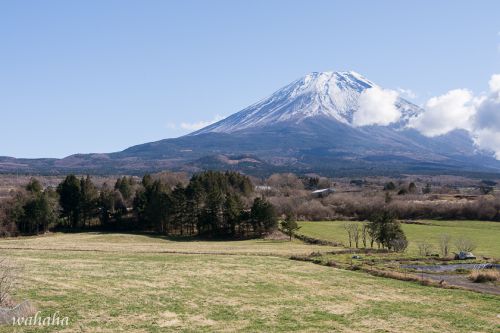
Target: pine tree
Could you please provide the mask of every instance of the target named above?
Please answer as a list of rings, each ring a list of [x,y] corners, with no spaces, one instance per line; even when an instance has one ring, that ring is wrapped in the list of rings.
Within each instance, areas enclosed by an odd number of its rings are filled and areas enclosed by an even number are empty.
[[[255,199],[251,208],[251,222],[254,227],[254,231],[258,234],[263,234],[267,232],[271,231],[277,227],[277,219],[275,211],[273,206],[266,200],[259,197]]]
[[[62,216],[68,220],[70,226],[73,228],[79,227],[81,220],[81,186],[80,182],[75,175],[68,175],[59,185],[57,189],[60,199],[60,204],[62,211]]]
[[[98,192],[89,175],[87,177],[80,180],[80,206],[81,214],[83,221],[83,227],[88,223],[90,227],[90,220],[97,215]]]
[[[291,213],[288,213],[285,218],[281,223],[281,228],[285,234],[289,235],[291,242],[293,234],[301,228],[297,223],[296,220],[295,215]]]

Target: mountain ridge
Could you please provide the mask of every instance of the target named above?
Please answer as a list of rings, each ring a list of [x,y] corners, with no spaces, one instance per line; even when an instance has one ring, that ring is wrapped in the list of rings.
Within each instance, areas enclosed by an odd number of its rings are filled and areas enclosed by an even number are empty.
[[[0,157],[0,172],[89,173],[141,173],[167,170],[195,172],[208,168],[236,170],[251,174],[263,175],[275,172],[284,172],[336,174],[417,173],[450,173],[473,172],[500,173],[500,162],[487,153],[478,151],[467,132],[459,130],[438,137],[430,138],[407,126],[411,119],[419,115],[424,109],[400,97],[394,97],[393,106],[400,116],[398,120],[382,125],[357,126],[354,122],[354,116],[360,109],[360,98],[371,89],[384,89],[360,74],[351,72],[314,72],[294,81],[258,102],[220,121],[192,133],[173,139],[168,139],[132,146],[122,151],[106,154],[75,154],[62,159],[19,159]]]

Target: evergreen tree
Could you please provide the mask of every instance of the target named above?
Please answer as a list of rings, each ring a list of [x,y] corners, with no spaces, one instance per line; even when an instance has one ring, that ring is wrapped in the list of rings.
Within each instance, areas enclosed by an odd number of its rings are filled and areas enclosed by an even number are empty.
[[[40,182],[35,178],[31,178],[29,182],[26,186],[26,190],[29,192],[34,194],[42,192],[43,188]]]
[[[281,228],[285,234],[289,235],[291,242],[294,232],[298,231],[301,227],[297,225],[296,219],[294,214],[290,213],[288,213],[285,218],[281,223]]]
[[[370,220],[369,226],[370,234],[373,235],[374,240],[379,244],[388,249],[395,249],[396,247],[400,250],[404,250],[406,248],[407,242],[406,237],[403,231],[399,222],[395,219],[394,215],[386,210],[385,210],[373,215]],[[401,249],[401,243],[405,243],[404,247]]]
[[[277,227],[277,219],[275,211],[273,206],[266,200],[258,197],[259,198],[255,198],[253,204],[251,208],[251,221],[255,231],[258,234],[262,234],[271,231]]]
[[[37,193],[30,197],[24,205],[23,208],[24,212],[19,227],[20,232],[27,234],[36,234],[48,231],[50,225],[56,221],[56,209],[55,200],[52,199],[49,192],[45,192],[43,193]]]
[[[158,232],[165,233],[167,232],[168,217],[168,208],[170,199],[169,194],[169,189],[159,180],[157,180],[152,182],[150,186],[146,190],[146,196],[147,200],[144,209],[144,216],[151,226],[157,230]]]
[[[83,226],[86,226],[87,222],[90,226],[91,219],[97,215],[97,206],[99,195],[97,190],[90,177],[90,176],[85,177],[80,180],[80,207],[81,215],[83,222]]]
[[[57,189],[60,198],[59,200],[61,208],[61,215],[66,218],[70,226],[74,228],[79,227],[82,218],[80,201],[81,203],[81,184],[75,175],[68,175],[59,185]]]
[[[229,226],[229,232],[231,236],[235,237],[237,234],[237,230],[236,230],[239,225],[241,221],[241,212],[243,208],[240,200],[238,196],[234,194],[227,195],[224,203],[223,212],[224,225]]]
[[[168,214],[171,225],[175,230],[175,231],[180,233],[181,237],[185,234],[185,230],[187,225],[187,202],[186,198],[185,191],[181,184],[178,184],[171,193],[170,198],[170,205]]]
[[[132,178],[130,177],[125,177],[125,176],[122,178],[118,178],[115,184],[115,190],[118,190],[121,194],[124,200],[128,201],[132,196],[133,192],[133,185],[134,183]]]
[[[100,191],[99,200],[99,217],[101,224],[105,226],[109,224],[113,215],[115,214],[115,198],[114,191],[110,189],[108,185],[104,184]]]

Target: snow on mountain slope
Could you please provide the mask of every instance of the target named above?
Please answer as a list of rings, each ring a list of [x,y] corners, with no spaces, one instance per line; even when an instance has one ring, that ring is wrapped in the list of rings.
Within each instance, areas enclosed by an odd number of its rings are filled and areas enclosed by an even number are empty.
[[[299,123],[307,118],[323,116],[347,125],[352,125],[353,115],[358,108],[358,99],[363,90],[378,86],[358,73],[350,71],[351,72],[315,72],[297,80],[277,91],[270,96],[253,105],[218,122],[190,134],[195,135],[212,132],[225,133],[230,133],[251,128],[275,124],[281,122],[290,122]],[[401,111],[402,117],[397,126],[404,125],[412,117],[422,111],[419,107],[399,97],[395,106]]]

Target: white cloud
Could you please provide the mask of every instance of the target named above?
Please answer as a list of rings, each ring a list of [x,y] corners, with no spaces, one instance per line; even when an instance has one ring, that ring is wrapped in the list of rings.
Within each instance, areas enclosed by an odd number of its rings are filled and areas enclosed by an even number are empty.
[[[497,159],[500,159],[500,75],[493,75],[489,82],[490,90],[490,94],[486,97],[484,97],[477,107],[476,113],[473,120],[473,129],[472,134],[477,146],[482,149],[488,150],[494,152]]]
[[[401,112],[396,108],[395,103],[398,97],[398,93],[396,91],[383,89],[377,86],[364,90],[359,97],[359,105],[358,109],[353,116],[353,125],[358,126],[377,125],[386,126],[399,120],[401,116]]]
[[[185,130],[195,131],[210,125],[225,118],[226,117],[224,117],[220,115],[216,115],[212,120],[206,121],[200,121],[192,123],[186,122],[182,122],[179,127]]]
[[[469,90],[463,89],[452,90],[443,95],[429,99],[424,108],[426,111],[416,118],[411,120],[409,126],[417,129],[423,134],[427,136],[433,136],[442,135],[456,129],[463,129],[468,130],[478,148],[493,152],[498,160],[500,157],[500,74],[494,74],[489,81],[490,93],[474,96]]]
[[[496,159],[500,159],[500,133],[497,129],[497,131],[489,129],[479,129],[474,132],[474,141],[477,146],[482,149],[493,152],[495,155]]]
[[[411,120],[409,126],[415,128],[425,135],[431,137],[445,134],[456,129],[470,129],[471,119],[475,112],[474,101],[473,95],[469,90],[463,89],[458,89],[450,91],[443,95],[429,99],[424,108],[426,111],[417,117]]]
[[[490,91],[493,93],[500,93],[500,74],[494,74],[489,81],[489,83]]]
[[[411,99],[415,99],[417,96],[417,94],[415,92],[410,89],[400,88],[397,89],[400,94],[406,97]]]

